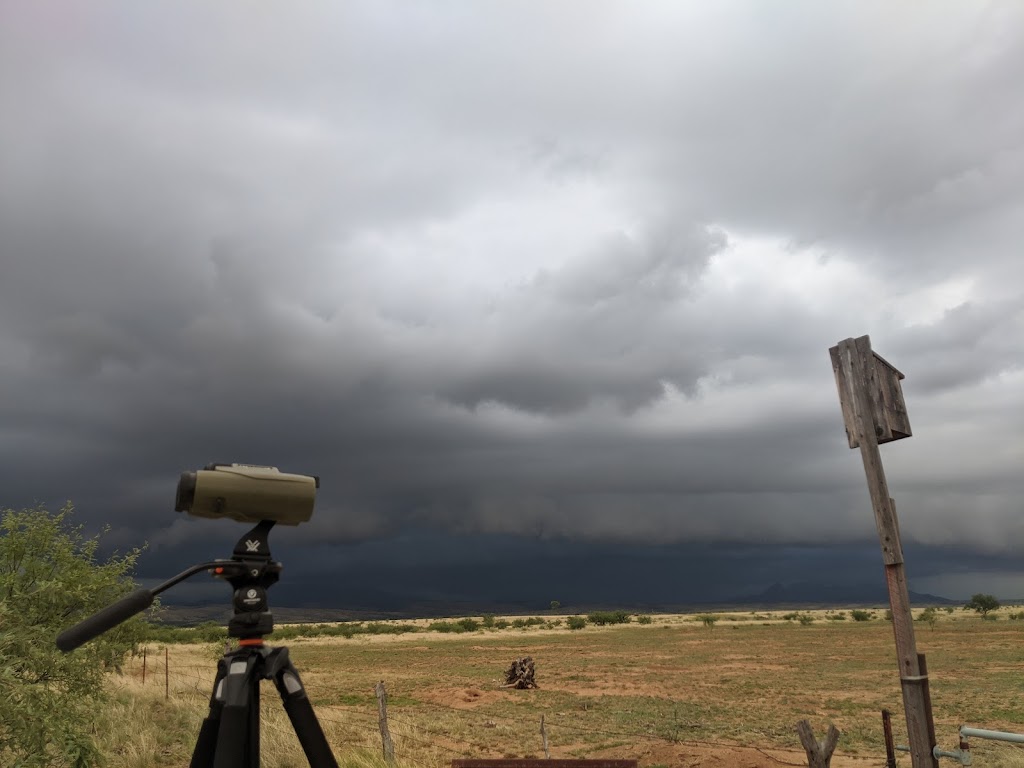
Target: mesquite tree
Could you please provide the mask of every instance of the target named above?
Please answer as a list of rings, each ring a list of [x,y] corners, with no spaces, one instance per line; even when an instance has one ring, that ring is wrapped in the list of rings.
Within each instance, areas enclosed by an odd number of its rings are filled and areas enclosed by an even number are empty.
[[[99,539],[85,537],[81,527],[69,524],[72,509],[69,504],[55,515],[42,507],[20,511],[4,510],[0,515],[0,764],[35,768],[58,766],[85,768],[99,762],[90,732],[104,703],[103,672],[119,668],[124,656],[134,648],[144,628],[140,618],[134,618],[67,655],[57,650],[54,639],[59,632],[114,601],[133,588],[130,576],[140,550],[102,560],[97,557]]]

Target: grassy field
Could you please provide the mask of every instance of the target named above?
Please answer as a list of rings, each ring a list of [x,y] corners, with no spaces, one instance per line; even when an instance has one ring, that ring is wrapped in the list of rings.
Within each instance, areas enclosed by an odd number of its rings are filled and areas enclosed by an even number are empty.
[[[491,630],[462,633],[359,634],[351,638],[290,639],[287,643],[338,758],[353,766],[373,765],[380,750],[374,684],[383,679],[388,689],[390,725],[401,765],[435,768],[457,757],[543,757],[539,720],[543,714],[552,757],[632,757],[644,765],[722,765],[767,766],[806,764],[793,725],[805,717],[821,735],[832,722],[843,732],[833,766],[883,766],[885,761],[880,710],[891,709],[898,743],[906,743],[891,626],[877,610],[872,621],[832,620],[836,612],[808,612],[814,621],[783,620],[781,612],[721,614],[710,629],[696,616],[654,616],[652,622],[568,630],[564,627]],[[927,654],[938,741],[946,749],[956,748],[959,724],[1019,732],[1024,730],[1024,621],[984,621],[959,611],[941,616],[935,624],[916,623],[918,650]],[[206,707],[220,645],[167,645],[169,695],[165,697],[164,647],[148,647],[146,683],[141,681],[142,659],[134,659],[110,681],[114,703],[99,733],[113,768],[186,765]],[[306,765],[271,683],[263,683],[264,765],[271,768]],[[499,685],[510,660],[525,654],[536,659],[538,690],[501,689]],[[1019,748],[974,740],[975,765],[1024,766]]]

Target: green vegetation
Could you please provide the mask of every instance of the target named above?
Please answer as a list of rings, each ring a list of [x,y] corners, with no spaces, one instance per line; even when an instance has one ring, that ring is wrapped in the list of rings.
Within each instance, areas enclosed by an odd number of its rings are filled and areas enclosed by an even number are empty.
[[[917,617],[916,621],[926,623],[927,623],[933,630],[937,622],[938,616],[936,608],[932,607],[928,607],[922,611],[920,615]]]
[[[630,614],[625,611],[597,611],[589,613],[587,618],[590,623],[597,625],[604,625],[629,623],[630,619]]]
[[[643,625],[649,625],[654,621],[650,615],[644,615],[642,614],[637,616],[637,623]]]
[[[214,622],[205,622],[194,627],[173,626],[156,622],[149,622],[144,625],[142,632],[142,641],[167,644],[179,643],[226,642],[227,634],[225,626]],[[279,627],[275,632],[275,638],[279,638],[282,630],[286,632],[290,627]]]
[[[874,613],[870,611],[862,609],[854,609],[850,611],[851,618],[857,622],[861,622],[868,621],[874,618]]]
[[[787,621],[797,620],[802,625],[808,625],[814,623],[814,617],[809,614],[801,612],[792,612],[783,615],[782,618]]]
[[[718,617],[714,615],[710,614],[705,614],[698,617],[698,619],[702,622],[704,626],[710,629],[713,629]]]
[[[587,622],[586,618],[579,616],[572,616],[567,618],[567,625],[570,630],[581,630],[586,626]]]
[[[104,670],[120,670],[126,656],[133,651],[143,632],[142,619],[131,619],[70,654],[60,653],[53,642],[58,633],[122,597],[134,587],[130,577],[140,550],[102,561],[98,556],[99,538],[85,538],[81,526],[71,525],[71,505],[54,514],[41,507],[21,511],[3,510],[0,521],[0,625],[4,628],[0,640],[0,764],[29,768],[49,766],[72,766],[82,768],[98,764],[99,754],[91,734],[95,715],[108,701],[103,688]]]
[[[833,613],[829,613],[827,616],[828,620],[833,621],[837,621],[846,620],[847,616],[846,612],[841,611]]]
[[[999,601],[993,596],[989,594],[977,593],[972,596],[971,600],[966,603],[964,607],[965,610],[973,610],[982,615],[983,618],[987,618],[990,611],[994,611],[1000,607]]]
[[[434,631],[444,633],[456,633],[473,632],[480,629],[480,625],[475,619],[469,618],[464,618],[456,621],[438,621],[432,622],[427,626],[428,631]]]

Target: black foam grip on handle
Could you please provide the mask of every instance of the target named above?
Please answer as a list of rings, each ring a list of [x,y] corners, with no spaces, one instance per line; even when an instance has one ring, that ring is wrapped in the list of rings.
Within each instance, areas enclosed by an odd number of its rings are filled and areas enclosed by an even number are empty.
[[[60,633],[56,639],[56,645],[62,652],[69,652],[150,606],[153,602],[155,596],[151,590],[142,588],[133,592],[118,602],[108,606],[74,626]]]

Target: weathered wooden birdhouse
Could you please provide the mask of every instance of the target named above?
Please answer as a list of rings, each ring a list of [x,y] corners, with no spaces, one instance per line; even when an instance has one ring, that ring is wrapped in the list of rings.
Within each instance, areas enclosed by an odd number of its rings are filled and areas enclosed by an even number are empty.
[[[829,350],[840,398],[843,418],[850,449],[859,447],[860,428],[858,421],[863,417],[865,430],[873,429],[878,443],[885,443],[912,436],[912,432],[900,382],[905,376],[887,361],[871,350],[869,336],[864,336],[856,339],[847,339]],[[862,392],[858,401],[857,391]]]

